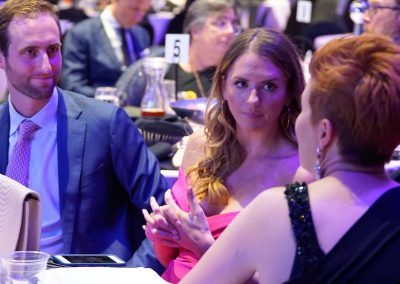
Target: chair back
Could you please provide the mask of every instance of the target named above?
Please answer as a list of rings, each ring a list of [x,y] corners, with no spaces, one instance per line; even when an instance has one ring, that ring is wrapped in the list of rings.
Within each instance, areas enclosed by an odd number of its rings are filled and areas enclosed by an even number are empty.
[[[41,218],[41,211],[39,195],[21,184],[3,175],[0,175],[0,254],[5,255],[17,250],[39,250],[40,246]]]

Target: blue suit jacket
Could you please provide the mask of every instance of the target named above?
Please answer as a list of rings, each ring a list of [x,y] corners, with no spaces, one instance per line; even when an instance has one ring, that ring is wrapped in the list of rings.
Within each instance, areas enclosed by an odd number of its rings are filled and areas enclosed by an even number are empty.
[[[59,99],[57,114],[57,135],[60,211],[65,253],[113,253],[126,260],[130,260],[133,254],[140,246],[145,237],[141,225],[145,222],[140,209],[145,208],[149,209],[149,199],[153,194],[161,204],[168,184],[162,176],[156,159],[147,148],[139,132],[125,111],[110,104],[92,99],[78,94],[58,89]],[[10,123],[8,102],[0,106],[0,172],[4,174],[8,163],[9,131]],[[142,254],[131,260],[133,266],[154,266],[155,260],[151,245],[147,243],[140,250]],[[144,255],[154,257],[148,260]]]
[[[116,82],[123,73],[123,66],[117,58],[114,50],[105,32],[100,18],[92,18],[79,23],[67,32],[63,41],[63,69],[60,83],[64,89],[80,93],[93,98],[95,89],[100,86],[114,86]],[[133,36],[136,58],[140,58],[142,51],[150,45],[150,39],[146,30],[138,25],[130,29]]]

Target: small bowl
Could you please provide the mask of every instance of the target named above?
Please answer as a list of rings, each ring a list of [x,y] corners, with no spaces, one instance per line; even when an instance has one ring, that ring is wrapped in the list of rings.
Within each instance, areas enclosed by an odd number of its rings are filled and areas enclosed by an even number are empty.
[[[205,113],[207,105],[208,99],[206,98],[196,98],[198,99],[184,100],[179,100],[170,103],[171,108],[174,110],[177,115],[183,118],[187,117],[189,119],[195,122],[199,123],[204,124]]]

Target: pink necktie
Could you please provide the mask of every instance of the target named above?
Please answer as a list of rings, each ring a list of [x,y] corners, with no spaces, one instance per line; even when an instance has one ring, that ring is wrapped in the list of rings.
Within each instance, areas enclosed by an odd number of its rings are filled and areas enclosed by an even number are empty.
[[[39,127],[33,122],[29,120],[24,120],[19,126],[19,136],[17,140],[11,155],[6,171],[6,175],[11,178],[17,181],[26,186],[28,186],[29,174],[30,148],[30,143],[33,134]]]

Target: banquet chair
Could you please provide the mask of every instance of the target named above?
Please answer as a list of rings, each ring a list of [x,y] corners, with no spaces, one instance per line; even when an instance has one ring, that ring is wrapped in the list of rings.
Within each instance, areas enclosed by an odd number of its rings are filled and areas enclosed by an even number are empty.
[[[5,255],[17,250],[39,250],[40,236],[40,229],[41,211],[39,195],[21,184],[6,176],[0,174],[0,254]]]

